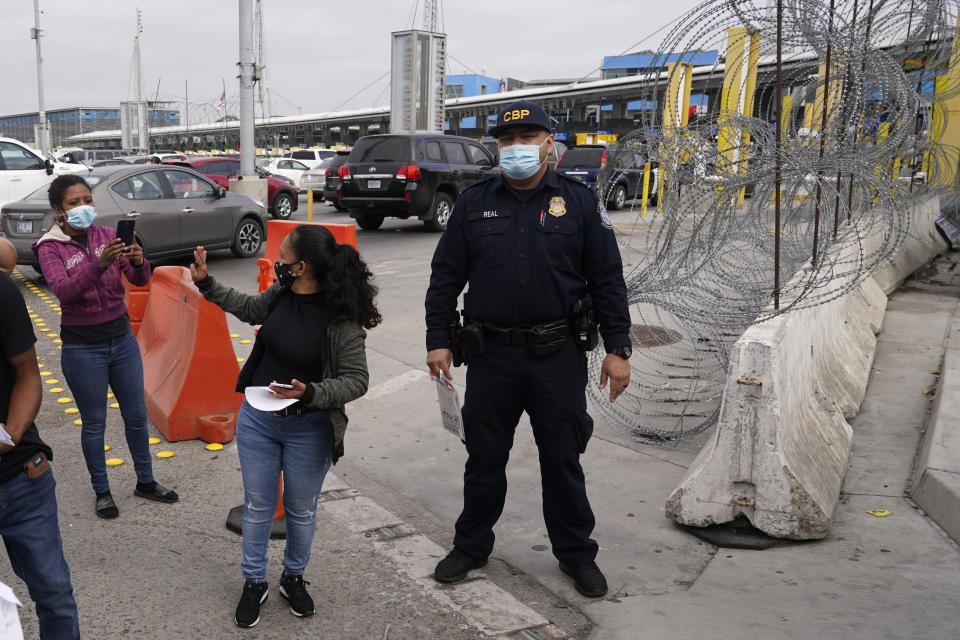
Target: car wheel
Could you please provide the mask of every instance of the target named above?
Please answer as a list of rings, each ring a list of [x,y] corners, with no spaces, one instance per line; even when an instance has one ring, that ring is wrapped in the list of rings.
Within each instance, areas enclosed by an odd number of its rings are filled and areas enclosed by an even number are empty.
[[[433,205],[433,214],[431,219],[424,221],[426,228],[431,231],[441,232],[445,230],[452,214],[453,206],[453,201],[450,196],[445,193],[438,192],[435,197]]]
[[[235,256],[242,258],[247,258],[255,256],[261,249],[263,242],[263,231],[259,223],[251,218],[245,218],[240,223],[235,230],[234,240],[231,250]]]
[[[273,203],[273,215],[275,218],[284,220],[289,219],[293,211],[293,201],[291,196],[288,193],[284,192],[275,196]]]
[[[384,220],[384,216],[369,214],[363,214],[357,216],[356,220],[358,225],[365,230],[376,230],[381,226]]]
[[[626,200],[626,189],[623,184],[619,184],[615,188],[611,197],[608,201],[608,208],[611,210],[619,210],[623,208]]]
[[[330,201],[334,208],[338,211],[347,211],[346,207],[340,204],[340,202],[336,199],[331,199]]]

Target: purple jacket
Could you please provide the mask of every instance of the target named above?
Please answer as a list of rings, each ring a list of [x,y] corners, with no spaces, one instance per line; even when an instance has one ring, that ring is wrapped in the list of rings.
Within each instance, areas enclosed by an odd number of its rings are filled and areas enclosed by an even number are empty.
[[[31,246],[39,261],[40,268],[51,289],[60,302],[61,312],[61,324],[69,326],[84,326],[100,324],[114,320],[126,312],[121,271],[133,285],[143,286],[149,282],[151,274],[149,262],[145,259],[140,267],[134,267],[127,257],[118,257],[111,266],[104,270],[99,267],[98,258],[105,246],[117,236],[114,229],[93,224],[87,229],[88,249],[66,235],[58,225],[53,225],[47,233]]]

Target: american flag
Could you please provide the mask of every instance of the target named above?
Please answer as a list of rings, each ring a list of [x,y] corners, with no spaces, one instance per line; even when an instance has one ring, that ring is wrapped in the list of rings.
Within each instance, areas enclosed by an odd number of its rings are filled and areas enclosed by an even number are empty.
[[[224,110],[226,106],[225,97],[225,91],[220,97],[217,103],[216,108],[216,112],[219,113]]]
[[[506,83],[503,78],[502,80],[501,78],[499,88],[499,92],[502,93],[506,91]]]

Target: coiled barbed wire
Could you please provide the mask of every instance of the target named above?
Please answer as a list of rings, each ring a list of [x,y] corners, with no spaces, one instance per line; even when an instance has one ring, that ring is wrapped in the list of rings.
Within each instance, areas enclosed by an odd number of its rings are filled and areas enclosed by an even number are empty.
[[[956,4],[942,0],[783,0],[781,39],[783,116],[779,119],[772,61],[776,48],[776,4],[758,0],[706,0],[676,24],[654,55],[642,93],[657,109],[640,112],[640,126],[611,147],[597,183],[601,202],[614,201],[625,174],[636,181],[645,165],[650,165],[648,203],[636,197],[625,211],[610,213],[623,255],[632,319],[631,384],[615,404],[594,384],[588,386],[595,409],[623,431],[647,443],[676,442],[712,426],[717,421],[730,348],[747,327],[785,312],[809,308],[844,296],[887,265],[908,236],[923,239],[912,221],[912,210],[924,199],[949,193],[957,181],[959,151],[939,141],[947,116],[946,101],[960,95],[960,85],[946,73],[958,53]],[[685,123],[664,121],[662,106],[678,99],[665,94],[670,79],[664,60],[690,63],[701,51],[726,51],[729,28],[746,27],[728,36],[759,47],[755,91],[750,93],[745,79],[707,97],[715,103],[739,92],[746,100],[746,114],[714,104]],[[746,55],[728,61],[720,57],[706,75],[706,85],[716,85],[731,71],[746,75],[757,62]],[[780,306],[774,307],[774,244],[779,231]],[[780,165],[780,229],[774,222],[776,165]],[[598,372],[603,349],[590,353],[591,371]],[[784,134],[778,149],[775,135],[778,125]],[[960,217],[960,204],[951,215]]]

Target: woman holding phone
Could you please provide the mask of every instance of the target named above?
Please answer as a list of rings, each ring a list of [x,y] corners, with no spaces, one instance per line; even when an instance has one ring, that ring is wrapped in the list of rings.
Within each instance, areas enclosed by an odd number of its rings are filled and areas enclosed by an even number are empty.
[[[236,437],[244,490],[241,569],[245,582],[234,620],[239,627],[252,627],[260,621],[260,606],[267,598],[267,549],[278,498],[278,481],[282,470],[284,481],[283,499],[287,532],[279,594],[287,600],[292,614],[301,617],[313,615],[315,607],[302,578],[309,560],[316,523],[317,502],[327,470],[342,454],[347,419],[343,405],[365,394],[368,383],[364,332],[382,322],[374,301],[377,290],[370,282],[372,274],[353,247],[337,244],[329,231],[321,226],[301,225],[292,230],[282,243],[275,266],[277,282],[259,295],[246,295],[216,282],[207,272],[205,249],[197,247],[190,273],[205,298],[249,324],[261,325],[251,354],[242,369],[237,382],[238,393],[250,386],[267,386],[275,396],[297,401],[279,412],[260,411],[244,400],[238,415]]]
[[[150,267],[135,239],[128,245],[118,238],[114,229],[93,224],[96,214],[92,194],[84,179],[76,175],[63,175],[54,180],[49,189],[49,200],[56,217],[52,228],[31,247],[38,258],[43,274],[61,307],[62,371],[77,403],[82,423],[81,446],[95,494],[95,513],[102,518],[117,518],[119,510],[112,496],[106,471],[104,448],[108,384],[120,407],[127,442],[133,461],[137,479],[135,496],[164,503],[178,502],[177,493],[158,484],[154,479],[148,441],[147,411],[144,396],[143,369],[139,346],[132,330],[124,300],[123,275],[134,285],[142,286],[150,282]]]

